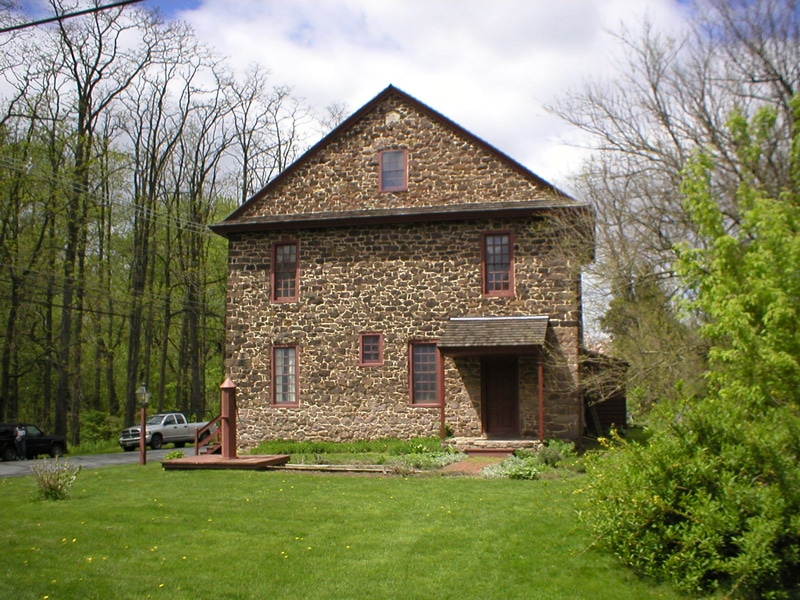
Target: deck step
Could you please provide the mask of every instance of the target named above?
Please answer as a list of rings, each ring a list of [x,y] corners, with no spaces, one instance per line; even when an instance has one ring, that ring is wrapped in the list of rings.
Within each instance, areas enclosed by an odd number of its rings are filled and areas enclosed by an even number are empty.
[[[463,438],[451,438],[445,441],[446,445],[454,449],[472,456],[492,456],[503,457],[512,455],[516,449],[537,450],[542,444],[540,441],[531,439],[489,439],[474,437],[473,438],[465,437]]]

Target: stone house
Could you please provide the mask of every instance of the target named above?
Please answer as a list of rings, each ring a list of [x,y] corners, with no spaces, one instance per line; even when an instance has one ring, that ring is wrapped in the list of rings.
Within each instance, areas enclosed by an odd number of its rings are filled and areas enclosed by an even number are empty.
[[[237,386],[240,444],[249,448],[264,439],[336,440],[447,435],[470,439],[577,438],[584,428],[578,366],[582,335],[580,266],[591,260],[594,246],[592,212],[498,150],[408,94],[390,85],[212,230],[229,240],[226,370]]]

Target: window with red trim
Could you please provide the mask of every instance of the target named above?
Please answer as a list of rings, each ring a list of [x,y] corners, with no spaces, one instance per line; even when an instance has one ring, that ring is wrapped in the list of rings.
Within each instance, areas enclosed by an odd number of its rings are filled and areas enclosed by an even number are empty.
[[[440,386],[441,382],[441,368],[437,346],[433,343],[413,343],[410,347],[410,385],[411,405],[439,405],[441,400]]]
[[[377,366],[383,364],[383,340],[381,334],[361,334],[360,339],[360,359],[359,364],[362,366]]]
[[[297,391],[298,387],[297,350],[296,346],[274,346],[272,350],[272,400],[274,405],[294,405],[298,404]]]
[[[514,296],[513,248],[513,242],[511,234],[506,232],[492,232],[483,234],[483,294],[489,296]]]
[[[288,243],[277,243],[273,244],[272,261],[272,300],[277,301],[294,301],[298,299],[299,245],[296,241]]]
[[[380,153],[380,191],[405,191],[407,188],[407,150],[387,150]]]

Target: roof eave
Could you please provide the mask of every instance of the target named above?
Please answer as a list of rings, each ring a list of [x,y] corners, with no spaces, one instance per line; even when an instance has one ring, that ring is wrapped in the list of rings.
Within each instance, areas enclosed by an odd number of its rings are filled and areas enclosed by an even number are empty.
[[[439,351],[444,355],[454,358],[498,357],[519,356],[534,356],[539,354],[542,350],[542,345],[515,345],[513,346],[464,346],[456,347],[438,346]]]
[[[562,202],[539,202],[526,204],[502,205],[494,204],[423,207],[387,210],[351,211],[294,215],[272,215],[252,219],[220,222],[209,226],[212,231],[223,236],[239,233],[362,226],[408,224],[423,222],[444,222],[509,218],[528,218],[537,216],[544,212],[558,209],[591,210],[588,206],[572,201]]]

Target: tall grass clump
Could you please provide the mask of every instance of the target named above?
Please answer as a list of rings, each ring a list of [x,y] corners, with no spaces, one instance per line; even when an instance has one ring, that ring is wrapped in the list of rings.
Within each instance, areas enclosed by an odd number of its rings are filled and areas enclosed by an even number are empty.
[[[51,500],[66,500],[69,496],[69,492],[76,479],[82,467],[71,465],[68,459],[43,459],[35,461],[30,467],[37,485],[39,495],[42,499]]]

